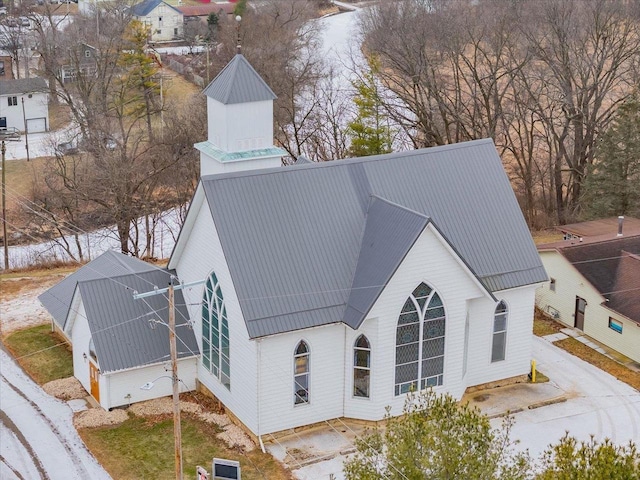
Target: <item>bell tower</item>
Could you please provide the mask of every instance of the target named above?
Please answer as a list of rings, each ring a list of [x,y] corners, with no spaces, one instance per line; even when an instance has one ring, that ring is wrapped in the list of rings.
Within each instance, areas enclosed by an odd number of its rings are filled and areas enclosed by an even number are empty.
[[[285,151],[273,145],[273,102],[276,98],[275,94],[253,68],[242,54],[238,53],[234,57],[204,90],[207,99],[208,139],[193,146],[200,151],[200,176],[235,171],[248,170],[281,166]]]

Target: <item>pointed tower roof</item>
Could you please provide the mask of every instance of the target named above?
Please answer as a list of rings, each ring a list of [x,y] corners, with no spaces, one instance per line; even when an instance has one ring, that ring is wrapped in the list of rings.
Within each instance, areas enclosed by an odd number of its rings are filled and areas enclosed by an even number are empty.
[[[205,95],[226,105],[231,104],[252,102],[270,100],[275,100],[277,97],[266,83],[254,69],[242,54],[236,54],[234,57],[204,90]]]

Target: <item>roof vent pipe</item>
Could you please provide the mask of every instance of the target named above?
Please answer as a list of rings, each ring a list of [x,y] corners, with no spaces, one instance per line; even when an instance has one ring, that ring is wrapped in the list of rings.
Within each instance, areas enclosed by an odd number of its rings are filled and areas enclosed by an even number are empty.
[[[618,219],[618,230],[617,237],[622,237],[623,235],[623,228],[624,216],[619,216]]]

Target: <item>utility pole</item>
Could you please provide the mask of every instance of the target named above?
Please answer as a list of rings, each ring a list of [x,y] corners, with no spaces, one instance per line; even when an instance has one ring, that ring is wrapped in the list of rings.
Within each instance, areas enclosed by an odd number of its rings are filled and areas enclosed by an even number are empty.
[[[175,329],[175,313],[174,294],[173,277],[172,275],[168,289],[168,296],[169,308],[168,312],[169,318],[169,333],[172,373],[173,401],[174,431],[175,457],[175,476],[176,480],[183,480],[182,469],[181,427],[179,396],[179,384],[177,364],[177,353]]]
[[[175,476],[176,480],[183,480],[182,465],[181,428],[179,397],[179,383],[177,357],[174,291],[202,284],[205,280],[174,286],[173,283],[175,277],[171,276],[169,287],[162,289],[155,289],[152,291],[140,294],[135,291],[133,297],[135,300],[160,294],[168,293],[169,338],[172,370],[173,404],[174,430],[175,460]]]
[[[5,161],[6,149],[5,140],[14,141],[20,141],[20,136],[14,126],[13,128],[9,129],[0,130],[2,169],[2,213],[3,235],[4,257],[4,270],[8,272],[9,266],[8,243],[6,215],[6,172]]]

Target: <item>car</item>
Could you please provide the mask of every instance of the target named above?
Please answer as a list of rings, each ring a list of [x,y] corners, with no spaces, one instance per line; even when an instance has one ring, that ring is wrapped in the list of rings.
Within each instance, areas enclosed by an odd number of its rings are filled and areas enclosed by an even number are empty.
[[[7,15],[7,8],[3,6],[4,7],[0,7],[0,15]]]
[[[20,17],[19,18],[19,22],[20,26],[25,27],[30,27],[31,25],[29,18],[22,16]]]
[[[76,154],[80,151],[79,150],[78,146],[72,142],[62,142],[57,145],[55,149],[57,154],[62,155],[69,155]]]

